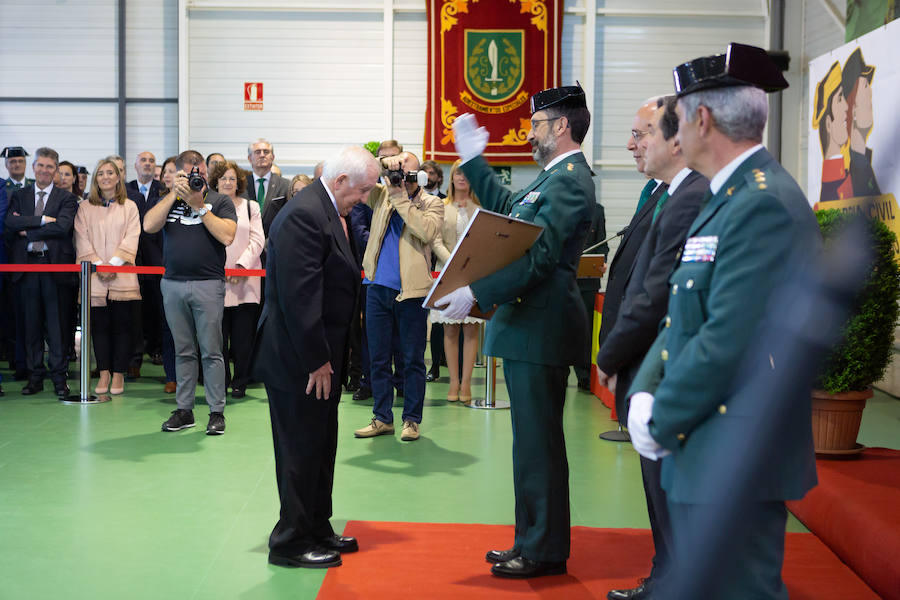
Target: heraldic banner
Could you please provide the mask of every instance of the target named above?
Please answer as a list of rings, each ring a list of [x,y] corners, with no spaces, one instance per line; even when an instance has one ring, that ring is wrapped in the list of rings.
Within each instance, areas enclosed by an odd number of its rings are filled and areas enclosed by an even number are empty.
[[[426,0],[428,28],[428,75],[424,154],[425,158],[441,162],[454,162],[457,158],[451,125],[457,116],[469,112],[491,133],[484,156],[494,164],[532,163],[531,147],[526,139],[530,126],[530,97],[538,91],[560,85],[560,46],[563,6],[563,0]]]
[[[861,212],[884,221],[900,238],[900,212],[895,196],[900,186],[900,113],[897,109],[897,99],[900,94],[900,64],[897,60],[897,40],[900,35],[900,19],[886,25],[811,61],[809,67],[810,128],[808,150],[808,200],[817,209],[837,208],[846,211]],[[900,246],[895,246],[896,257],[900,261]]]

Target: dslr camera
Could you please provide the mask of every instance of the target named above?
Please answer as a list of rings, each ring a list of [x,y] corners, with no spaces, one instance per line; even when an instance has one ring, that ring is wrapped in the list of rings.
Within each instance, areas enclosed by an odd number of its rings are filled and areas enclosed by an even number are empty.
[[[428,183],[428,176],[426,172],[421,170],[417,171],[404,171],[401,169],[391,170],[385,169],[384,176],[387,178],[391,185],[396,187],[407,182],[415,182],[421,187],[425,187]]]
[[[199,191],[203,189],[206,185],[206,180],[201,176],[199,171],[199,167],[194,166],[188,176],[188,183],[191,190],[195,191]]]

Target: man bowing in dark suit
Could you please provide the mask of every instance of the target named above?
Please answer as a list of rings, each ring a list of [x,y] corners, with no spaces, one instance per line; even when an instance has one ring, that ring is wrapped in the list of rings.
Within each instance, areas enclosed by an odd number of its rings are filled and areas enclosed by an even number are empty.
[[[10,260],[14,263],[45,264],[71,264],[75,262],[72,232],[77,204],[76,196],[52,185],[58,166],[58,153],[50,148],[42,147],[35,151],[34,169],[35,183],[15,191],[10,199],[6,221],[6,236],[10,249]],[[56,393],[60,398],[69,394],[66,378],[66,361],[60,321],[58,282],[64,273],[13,273],[12,281],[19,282],[20,301],[23,306],[26,364],[29,373],[29,381],[22,391],[25,396],[43,391],[43,381],[46,371],[43,358],[44,331],[49,349],[48,368]]]
[[[348,338],[360,283],[360,270],[343,220],[353,207],[368,197],[382,169],[371,153],[360,147],[347,147],[326,163],[323,176],[291,199],[273,222],[269,237],[266,276],[266,302],[259,322],[253,358],[253,375],[265,383],[269,402],[275,453],[276,475],[281,505],[280,517],[269,538],[269,563],[293,567],[328,567],[341,565],[340,553],[358,550],[357,540],[336,535],[329,521],[333,510],[331,500],[337,440],[337,409],[347,365]]]
[[[626,425],[628,412],[626,392],[646,353],[655,338],[668,302],[668,278],[676,262],[676,256],[683,244],[689,227],[699,212],[702,200],[709,188],[709,181],[699,173],[688,168],[676,139],[678,120],[675,96],[659,98],[660,105],[640,142],[646,174],[663,182],[668,186],[653,208],[651,226],[640,248],[628,278],[623,300],[616,320],[597,356],[600,383],[608,386],[616,394],[616,410],[621,424]],[[665,495],[660,482],[659,462],[640,457],[642,475],[655,551],[651,574],[635,588],[609,591],[608,600],[638,600],[649,597],[652,587],[663,579],[671,564],[672,536]]]

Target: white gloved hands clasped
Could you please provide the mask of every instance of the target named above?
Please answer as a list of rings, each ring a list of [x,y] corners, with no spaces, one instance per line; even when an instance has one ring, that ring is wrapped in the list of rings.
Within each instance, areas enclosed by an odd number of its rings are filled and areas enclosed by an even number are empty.
[[[453,291],[435,302],[435,307],[440,307],[447,306],[441,312],[445,318],[456,320],[461,320],[468,316],[475,302],[474,296],[469,286],[464,286]]]
[[[652,416],[654,397],[647,392],[638,392],[631,397],[630,405],[627,422],[629,432],[633,446],[640,455],[650,460],[655,461],[664,456],[669,455],[670,451],[663,448],[651,435],[649,431],[649,422]]]
[[[460,156],[462,162],[464,163],[482,154],[487,146],[489,135],[488,131],[483,127],[479,127],[475,116],[469,113],[465,113],[455,119],[452,126],[454,133],[455,145],[457,152]]]

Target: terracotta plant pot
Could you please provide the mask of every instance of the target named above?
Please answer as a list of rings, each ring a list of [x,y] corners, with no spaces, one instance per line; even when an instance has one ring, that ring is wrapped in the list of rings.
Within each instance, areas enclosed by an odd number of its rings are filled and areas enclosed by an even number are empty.
[[[862,391],[852,391],[834,394],[830,394],[822,390],[812,390],[812,422],[814,445],[817,454],[849,454],[861,451],[862,447],[856,443],[863,411],[867,400],[873,396],[873,392],[870,388]]]

